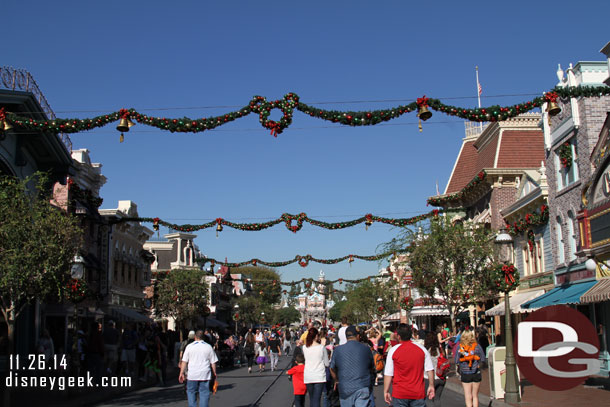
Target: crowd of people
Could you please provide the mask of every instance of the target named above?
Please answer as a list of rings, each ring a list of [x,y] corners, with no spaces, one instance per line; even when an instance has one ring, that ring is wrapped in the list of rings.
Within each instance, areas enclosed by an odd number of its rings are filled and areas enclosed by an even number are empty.
[[[348,325],[345,318],[336,333],[323,328],[319,330],[311,325],[304,330],[296,342],[290,368],[286,373],[292,377],[295,407],[303,406],[307,394],[312,407],[355,406],[374,407],[373,387],[382,383],[384,387],[384,402],[395,407],[410,406],[426,406],[426,397],[436,406],[441,406],[441,398],[447,378],[454,365],[463,385],[466,407],[478,407],[478,391],[481,380],[481,367],[485,360],[485,349],[489,344],[487,331],[483,324],[476,331],[463,324],[454,334],[445,324],[429,331],[424,323],[420,329],[415,325],[400,324],[393,330],[369,329]]]

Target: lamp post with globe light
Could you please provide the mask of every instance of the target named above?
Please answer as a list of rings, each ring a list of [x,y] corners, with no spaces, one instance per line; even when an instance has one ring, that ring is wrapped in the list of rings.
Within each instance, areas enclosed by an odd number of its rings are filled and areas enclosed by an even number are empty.
[[[510,301],[508,287],[505,291],[505,339],[506,351],[505,366],[506,370],[505,399],[505,403],[517,403],[520,401],[519,386],[517,377],[516,360],[514,354]],[[506,265],[510,262],[510,251],[513,241],[511,235],[507,233],[505,229],[501,229],[494,241],[498,248],[499,260]]]
[[[234,307],[234,311],[235,329],[235,335],[237,335],[237,328],[239,316],[239,304],[235,304]]]
[[[77,302],[73,300],[73,335],[72,354],[72,358],[73,368],[77,375],[80,367],[80,357],[78,343],[78,311]],[[80,254],[76,254],[73,259],[71,269],[71,278],[75,280],[81,280],[84,276],[85,260]]]

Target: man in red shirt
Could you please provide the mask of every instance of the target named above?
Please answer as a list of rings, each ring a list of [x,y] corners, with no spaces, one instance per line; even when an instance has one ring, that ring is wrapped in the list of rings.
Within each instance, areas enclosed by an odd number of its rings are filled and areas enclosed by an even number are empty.
[[[395,407],[426,407],[426,395],[423,371],[427,374],[429,384],[427,394],[429,399],[434,399],[434,367],[429,352],[422,346],[412,341],[412,328],[405,324],[400,324],[397,331],[400,340],[400,344],[391,348],[387,356],[384,374],[384,398],[387,403]],[[390,394],[390,387],[393,388]]]

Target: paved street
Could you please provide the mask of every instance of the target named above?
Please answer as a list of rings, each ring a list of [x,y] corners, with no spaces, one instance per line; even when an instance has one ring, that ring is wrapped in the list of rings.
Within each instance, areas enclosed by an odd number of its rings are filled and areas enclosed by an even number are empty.
[[[288,363],[289,358],[281,357],[280,362],[281,371],[272,372],[268,370],[262,374],[255,372],[248,374],[246,368],[238,368],[223,372],[219,376],[219,388],[217,394],[212,396],[210,404],[215,407],[291,406],[293,398],[292,385],[285,374],[281,374]],[[154,407],[186,406],[186,396],[181,385],[174,380],[166,387],[154,387],[134,392],[110,402],[99,404],[96,407],[156,406]],[[464,406],[463,395],[446,389],[443,395],[442,402],[444,407]],[[375,388],[376,406],[382,406],[387,405],[383,402],[382,385]]]

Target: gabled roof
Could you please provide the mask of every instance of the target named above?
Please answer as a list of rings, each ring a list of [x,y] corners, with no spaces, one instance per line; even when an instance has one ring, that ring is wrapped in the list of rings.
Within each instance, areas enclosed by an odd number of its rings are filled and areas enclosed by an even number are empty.
[[[488,168],[539,168],[541,161],[545,161],[544,139],[542,130],[537,126],[540,119],[540,114],[526,114],[504,122],[496,122],[489,125],[477,138],[471,137],[465,138],[446,188],[444,194],[454,193],[461,190],[482,170]]]

